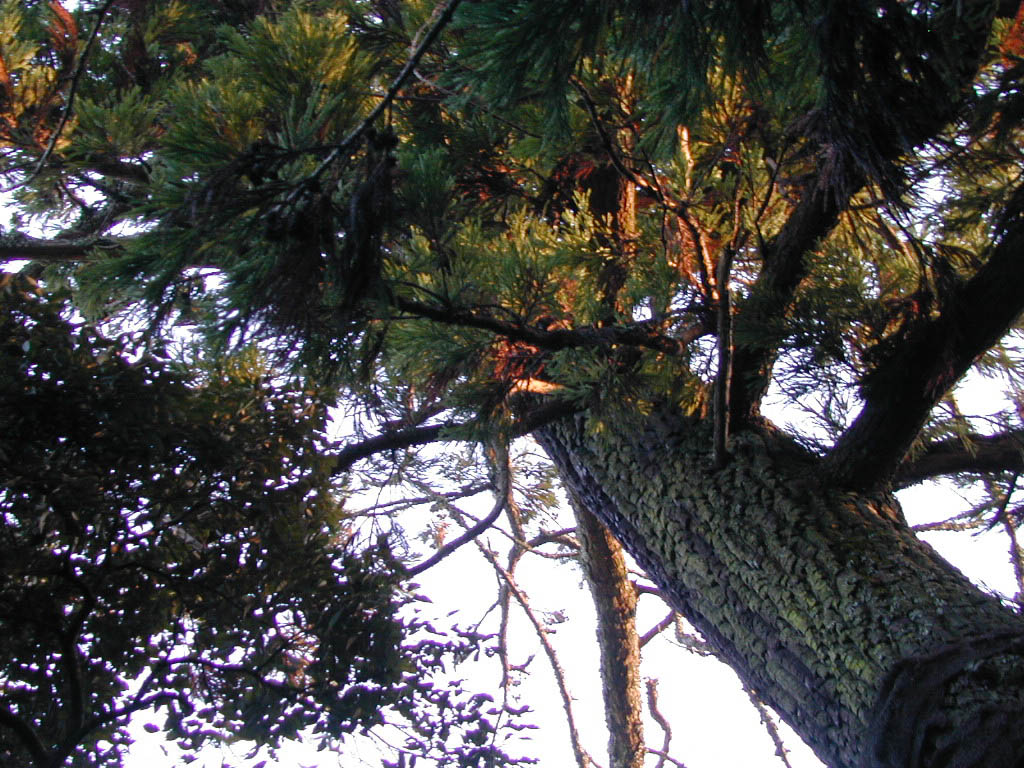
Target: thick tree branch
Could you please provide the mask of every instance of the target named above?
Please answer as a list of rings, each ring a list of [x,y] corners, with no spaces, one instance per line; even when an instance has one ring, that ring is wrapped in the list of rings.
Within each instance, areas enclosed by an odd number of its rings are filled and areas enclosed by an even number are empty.
[[[700,322],[686,329],[679,336],[668,336],[660,332],[650,322],[640,322],[622,326],[616,326],[545,330],[514,321],[503,320],[476,310],[452,306],[439,306],[404,298],[396,297],[395,306],[402,311],[440,323],[486,330],[514,341],[524,342],[546,350],[555,350],[585,347],[609,348],[615,345],[643,347],[674,355],[681,354],[691,342],[711,332],[711,328]]]
[[[977,358],[1004,335],[1024,309],[1024,293],[1019,289],[1024,279],[1024,187],[1019,188],[1003,215],[1003,233],[987,262],[966,282],[946,296],[939,316],[918,322],[861,386],[865,404],[859,415],[836,443],[827,458],[827,471],[833,480],[851,489],[864,489],[890,482],[934,405],[960,379]]]
[[[50,240],[13,236],[0,237],[0,263],[24,260],[48,263],[59,263],[85,260],[97,250],[112,250],[120,247],[117,241],[107,238],[95,238],[77,241],[61,240]]]
[[[446,424],[437,424],[410,428],[388,432],[348,445],[335,455],[333,473],[340,474],[351,468],[356,462],[381,452],[400,450],[441,440],[446,429],[450,429],[460,425]]]
[[[900,158],[926,142],[955,118],[963,102],[962,94],[970,88],[996,7],[984,0],[973,0],[935,11],[921,49],[901,52],[906,59],[918,59],[928,68],[939,51],[956,66],[946,73],[941,94],[919,82],[898,80],[898,85],[904,89],[903,109],[905,120],[892,113],[888,120],[902,123],[900,132],[872,132],[872,114],[857,115],[856,125],[847,125],[848,115],[827,113],[815,116],[827,125],[823,132],[818,169],[796,208],[776,236],[765,244],[762,255],[764,266],[735,322],[736,337],[746,339],[734,350],[731,413],[738,420],[758,418],[760,401],[767,391],[772,367],[778,353],[778,343],[763,330],[775,326],[788,308],[806,271],[805,257],[809,250],[835,227],[854,193],[870,180],[867,168],[878,169],[899,163]],[[872,135],[872,145],[866,150],[871,159],[866,168],[855,138],[861,129]],[[848,4],[838,3],[823,24],[842,25]],[[842,37],[852,46],[845,53],[850,60],[857,60],[858,35],[849,29]],[[862,90],[881,87],[867,80],[857,86]],[[849,83],[832,83],[832,88],[849,90]],[[920,109],[923,100],[935,109]],[[919,21],[904,18],[904,22],[915,24]],[[884,94],[873,94],[878,99],[884,99]]]
[[[636,613],[637,595],[630,580],[622,546],[601,521],[573,496],[570,489],[569,494],[577,524],[577,531],[581,545],[581,563],[593,599],[597,617],[597,632],[606,723],[608,727],[610,768],[643,768],[644,742],[640,666],[640,647],[636,629]]]
[[[969,435],[963,438],[949,438],[930,445],[920,454],[903,462],[897,470],[893,483],[895,488],[905,488],[935,477],[965,473],[1024,472],[1024,428],[996,435]]]
[[[461,430],[465,430],[472,425],[468,421],[419,426],[385,432],[379,435],[345,446],[334,457],[333,474],[340,474],[348,470],[357,462],[378,453],[408,448],[446,440],[459,441],[466,439],[451,436]],[[569,415],[574,411],[574,407],[562,401],[551,400],[525,410],[509,430],[509,437],[521,437],[555,420]]]

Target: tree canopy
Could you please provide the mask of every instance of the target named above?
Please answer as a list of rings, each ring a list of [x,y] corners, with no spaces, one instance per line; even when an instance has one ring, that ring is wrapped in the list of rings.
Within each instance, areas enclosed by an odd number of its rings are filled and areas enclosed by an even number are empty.
[[[422,644],[405,608],[415,576],[499,523],[513,542],[505,561],[481,547],[502,580],[501,614],[528,602],[515,585],[515,565],[530,551],[578,555],[598,609],[612,765],[638,767],[658,754],[641,737],[635,595],[622,544],[662,595],[737,672],[754,697],[774,707],[829,765],[1015,765],[1022,746],[1006,719],[1022,697],[1024,630],[1017,609],[981,595],[912,537],[891,491],[948,476],[979,494],[957,524],[1006,528],[1016,556],[1024,394],[1018,361],[1024,219],[1021,145],[1024,6],[1010,1],[818,0],[703,2],[316,0],[5,2],[0,6],[0,172],[15,215],[0,237],[0,259],[29,264],[3,284],[2,612],[9,663],[1,671],[0,753],[47,764],[117,762],[124,715],[160,704],[170,732],[194,745],[212,734],[276,741],[311,727],[331,737],[400,715],[428,753],[472,766],[506,758],[480,698],[447,699],[429,685],[431,673],[475,635]],[[972,371],[999,380],[1004,398],[985,414],[964,412],[955,387]],[[574,532],[547,527],[555,473],[575,514]],[[454,502],[490,490],[492,513],[471,520]],[[341,444],[325,437],[329,405],[343,409]],[[428,532],[402,522],[400,511],[432,509]],[[525,457],[517,440],[532,434],[552,461]],[[454,706],[466,734],[456,745],[442,713]],[[502,632],[496,644],[506,686],[512,673]],[[592,760],[573,739],[580,768]],[[445,454],[435,444],[477,446]],[[363,491],[376,501],[352,512]],[[167,356],[185,338],[194,350]]]

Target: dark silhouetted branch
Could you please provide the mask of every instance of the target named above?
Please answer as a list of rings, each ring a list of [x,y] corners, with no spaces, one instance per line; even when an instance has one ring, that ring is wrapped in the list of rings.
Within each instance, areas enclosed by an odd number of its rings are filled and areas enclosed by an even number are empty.
[[[84,260],[99,250],[109,250],[121,247],[116,241],[109,239],[93,239],[81,241],[46,240],[24,237],[8,237],[0,237],[0,263],[23,260],[51,263],[71,262]]]
[[[406,569],[404,574],[407,578],[411,578],[434,566],[491,527],[510,502],[511,476],[507,452],[504,448],[492,463],[498,479],[494,493],[496,502],[489,514],[474,525],[467,529],[457,538],[443,545],[431,556],[419,564]]]
[[[930,445],[920,454],[904,461],[897,470],[894,480],[894,488],[905,488],[932,478],[963,473],[988,473],[1005,471],[1024,472],[1024,430],[1015,430],[996,435],[968,435],[962,438],[949,438]]]
[[[481,329],[512,340],[524,342],[546,350],[555,350],[588,347],[611,348],[614,344],[647,348],[673,355],[682,354],[691,342],[712,332],[712,328],[702,323],[698,323],[686,329],[677,336],[669,336],[660,332],[649,321],[625,326],[591,327],[576,329],[563,329],[545,330],[518,322],[500,319],[476,310],[453,306],[440,306],[398,297],[394,305],[403,312],[444,324]]]
[[[972,277],[945,296],[939,316],[919,321],[891,351],[862,385],[863,408],[849,428],[839,438],[827,458],[828,473],[835,482],[852,489],[864,489],[889,483],[899,471],[900,464],[936,402],[959,380],[979,356],[1002,338],[1024,309],[1024,257],[1024,185],[1015,192],[1003,213],[1002,234],[984,265]]]
[[[48,760],[48,752],[38,735],[30,724],[12,712],[7,706],[0,704],[0,725],[9,728],[23,745],[38,765],[46,765]]]

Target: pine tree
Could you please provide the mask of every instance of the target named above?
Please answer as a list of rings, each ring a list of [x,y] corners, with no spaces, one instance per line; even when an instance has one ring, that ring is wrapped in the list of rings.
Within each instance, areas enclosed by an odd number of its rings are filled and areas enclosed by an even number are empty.
[[[986,523],[1016,528],[1022,405],[1017,349],[1024,203],[1020,174],[1024,11],[1015,2],[842,0],[443,2],[253,0],[249,2],[86,2],[72,15],[58,3],[5,3],[0,18],[0,130],[8,182],[25,221],[31,215],[60,230],[45,240],[12,228],[0,245],[4,260],[30,259],[44,280],[71,285],[82,312],[97,318],[132,309],[147,313],[153,333],[187,321],[225,349],[252,340],[279,364],[337,392],[359,415],[359,440],[331,455],[332,471],[344,474],[366,461],[412,483],[427,460],[399,452],[439,441],[482,443],[507,493],[506,443],[529,433],[544,447],[588,535],[580,535],[596,596],[621,543],[721,657],[832,766],[1014,766],[1024,761],[1024,735],[1013,725],[1024,698],[1024,626],[1017,610],[978,590],[916,538],[891,492],[940,475],[977,483],[989,495],[974,513]],[[971,371],[1000,375],[1007,407],[983,421],[960,412],[955,386]],[[639,681],[633,680],[617,715],[609,706],[616,765],[636,764],[637,740],[627,738]],[[815,408],[803,423],[775,424],[763,412],[769,397]],[[628,638],[629,602],[618,609]]]

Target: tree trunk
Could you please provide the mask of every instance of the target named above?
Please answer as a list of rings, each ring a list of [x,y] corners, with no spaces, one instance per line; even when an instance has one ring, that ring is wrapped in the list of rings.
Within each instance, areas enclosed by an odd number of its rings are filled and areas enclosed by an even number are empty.
[[[817,459],[778,435],[748,431],[733,437],[730,463],[713,470],[711,427],[704,422],[661,410],[630,424],[618,415],[614,426],[583,415],[546,427],[537,435],[573,494],[611,529],[687,619],[694,624],[755,693],[792,725],[824,762],[835,768],[995,767],[1024,765],[1024,735],[1015,720],[1024,708],[1024,621],[994,597],[981,592],[909,530],[896,501],[889,494],[858,495],[823,486]]]
[[[577,522],[577,532],[581,545],[581,560],[597,613],[597,629],[604,703],[609,736],[609,768],[642,768],[645,756],[639,638],[636,632],[636,615],[637,595],[628,573],[622,546],[603,523],[583,504],[574,499],[572,504]]]

